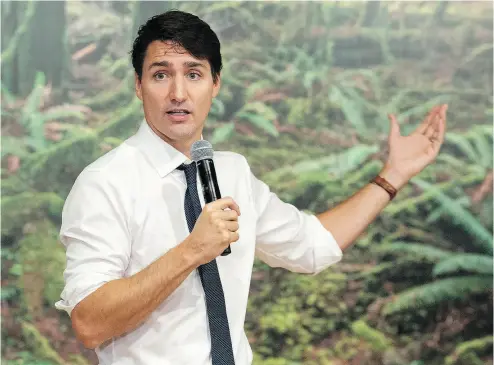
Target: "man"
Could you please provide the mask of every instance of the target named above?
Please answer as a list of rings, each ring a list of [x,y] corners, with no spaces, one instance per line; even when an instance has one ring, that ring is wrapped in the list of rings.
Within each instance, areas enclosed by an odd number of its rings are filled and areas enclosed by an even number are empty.
[[[66,200],[61,229],[61,239],[66,248],[67,262],[64,291],[57,307],[69,312],[75,333],[86,347],[96,349],[101,364],[197,364],[227,364],[246,365],[252,362],[252,352],[243,329],[253,262],[256,256],[271,266],[314,275],[340,260],[343,252],[348,248],[407,181],[434,160],[443,142],[446,106],[435,107],[414,133],[409,136],[401,136],[396,118],[390,115],[389,157],[379,177],[337,207],[318,216],[306,214],[283,202],[252,174],[245,158],[232,152],[215,152],[214,157],[222,199],[206,205],[198,189],[197,173],[190,159],[190,146],[200,138],[213,99],[220,91],[222,65],[219,40],[208,25],[191,14],[173,11],[153,17],[140,29],[132,50],[136,94],[143,103],[145,118],[138,132],[121,145],[89,165],[79,176]],[[232,252],[229,256],[220,255],[229,244]]]

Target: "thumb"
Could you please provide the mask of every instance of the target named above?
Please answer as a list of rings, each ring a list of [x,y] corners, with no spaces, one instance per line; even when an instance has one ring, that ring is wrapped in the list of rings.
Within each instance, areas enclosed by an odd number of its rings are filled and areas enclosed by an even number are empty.
[[[398,122],[393,114],[388,114],[388,118],[390,122],[390,128],[389,137],[389,141],[401,136],[400,131],[400,127]]]

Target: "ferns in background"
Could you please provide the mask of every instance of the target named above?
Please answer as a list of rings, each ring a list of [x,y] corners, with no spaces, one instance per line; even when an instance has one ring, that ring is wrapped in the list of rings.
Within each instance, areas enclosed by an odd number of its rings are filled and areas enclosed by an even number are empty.
[[[433,282],[411,288],[397,294],[395,298],[384,306],[384,314],[389,315],[397,312],[414,310],[418,308],[433,306],[446,301],[464,299],[473,294],[484,293],[492,289],[493,269],[492,270],[493,260],[492,256],[493,248],[492,234],[459,202],[452,199],[432,185],[416,177],[412,182],[425,190],[433,190],[435,198],[439,204],[440,211],[450,221],[462,228],[472,237],[471,241],[462,243],[463,249],[476,249],[479,253],[466,253],[450,251],[423,244],[401,242],[391,243],[380,247],[375,251],[382,255],[411,255],[418,261],[426,261],[434,263],[432,274]],[[434,210],[430,214],[437,215]],[[452,243],[453,248],[456,243]]]
[[[472,214],[458,203],[443,193],[434,186],[421,179],[416,178],[412,180],[412,183],[417,185],[425,190],[431,190],[435,192],[434,198],[439,202],[443,212],[448,215],[452,223],[460,226],[474,238],[471,243],[478,248],[487,254],[492,255],[493,253],[493,240],[492,233],[487,230]]]
[[[390,302],[385,305],[383,309],[383,314],[388,315],[403,311],[413,311],[421,308],[433,306],[443,302],[457,300],[462,300],[473,294],[485,293],[493,288],[492,275],[472,275],[470,276],[449,278],[415,287],[404,291],[400,293]]]

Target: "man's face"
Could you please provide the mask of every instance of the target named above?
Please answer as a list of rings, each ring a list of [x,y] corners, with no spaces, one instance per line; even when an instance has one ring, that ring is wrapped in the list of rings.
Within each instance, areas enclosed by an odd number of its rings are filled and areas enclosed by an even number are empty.
[[[145,118],[152,129],[164,140],[183,152],[187,154],[193,142],[199,139],[213,99],[218,94],[220,86],[219,77],[216,83],[213,82],[209,61],[195,58],[182,48],[168,42],[154,41],[148,46],[143,65],[141,81],[135,76],[136,95],[143,101]]]

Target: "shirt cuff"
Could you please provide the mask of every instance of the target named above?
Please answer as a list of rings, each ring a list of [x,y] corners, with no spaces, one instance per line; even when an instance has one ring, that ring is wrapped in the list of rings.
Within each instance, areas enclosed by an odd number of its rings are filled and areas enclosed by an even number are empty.
[[[312,275],[316,275],[330,266],[335,264],[342,260],[343,253],[331,232],[326,229],[315,215],[309,215],[308,220],[309,226],[307,231],[311,236],[314,241],[313,249],[314,257],[314,269]]]
[[[72,282],[65,287],[61,295],[61,299],[55,303],[55,308],[59,310],[65,311],[70,317],[72,312],[76,305],[88,296],[104,285],[108,282],[118,278],[113,278],[103,275],[93,274],[92,276],[86,277],[84,281],[76,284]],[[93,284],[90,284],[90,279],[94,279]],[[80,290],[81,286],[85,288],[84,290]]]

